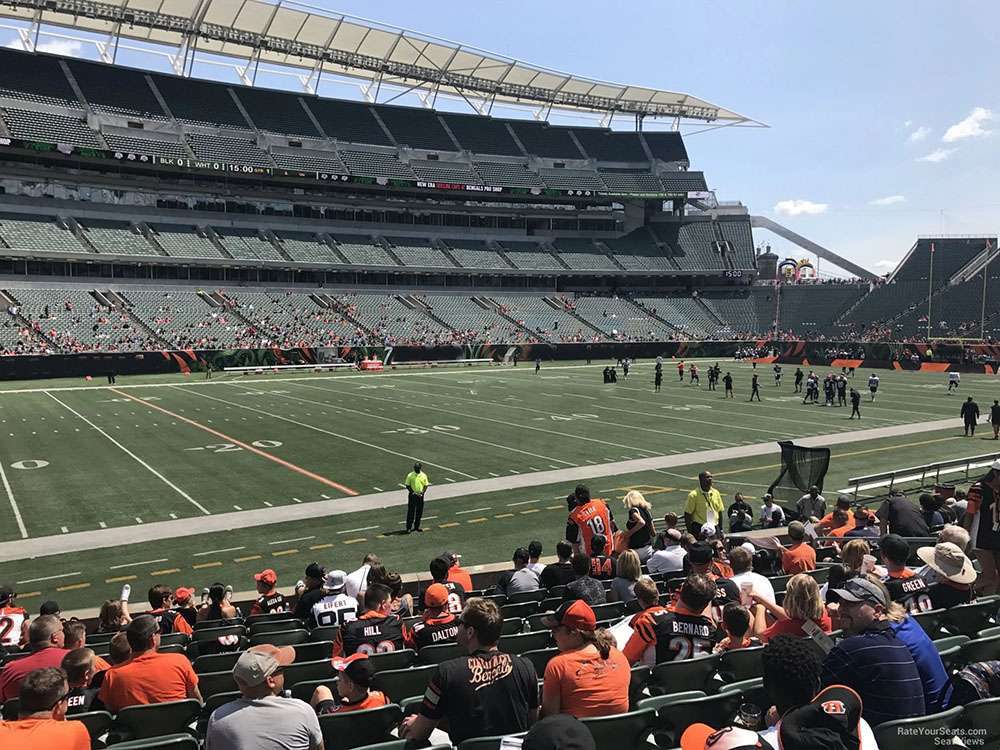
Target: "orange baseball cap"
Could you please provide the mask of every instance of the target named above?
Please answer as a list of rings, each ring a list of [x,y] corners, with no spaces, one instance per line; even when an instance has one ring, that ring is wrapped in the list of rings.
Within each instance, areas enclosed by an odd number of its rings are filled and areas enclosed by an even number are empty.
[[[179,603],[186,602],[190,599],[195,592],[195,588],[178,587],[174,592],[174,601]]]
[[[449,595],[448,590],[443,584],[437,583],[433,583],[425,590],[424,597],[424,603],[426,607],[442,607],[447,604]]]
[[[272,585],[277,582],[277,573],[272,569],[266,569],[254,575],[255,580],[260,582],[261,581]]]

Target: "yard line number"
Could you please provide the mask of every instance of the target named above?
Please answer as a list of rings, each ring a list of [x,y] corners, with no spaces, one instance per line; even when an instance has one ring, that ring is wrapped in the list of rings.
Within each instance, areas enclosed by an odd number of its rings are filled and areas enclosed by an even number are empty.
[[[382,434],[404,434],[411,435],[426,434],[432,431],[445,432],[451,432],[460,431],[460,427],[452,425],[433,425],[426,428],[420,427],[406,427],[382,431]]]
[[[240,446],[230,443],[217,443],[204,446],[185,448],[186,451],[209,451],[215,453],[238,452],[244,450]],[[283,443],[279,441],[271,440],[256,440],[250,444],[259,448],[275,448],[280,447]]]

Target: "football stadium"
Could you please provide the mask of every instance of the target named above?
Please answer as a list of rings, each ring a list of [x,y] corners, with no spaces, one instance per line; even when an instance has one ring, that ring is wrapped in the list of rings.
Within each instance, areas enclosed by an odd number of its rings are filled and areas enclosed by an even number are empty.
[[[1000,306],[996,230],[909,235],[889,264],[829,248],[784,213],[718,196],[731,191],[705,169],[717,129],[747,148],[768,123],[694,95],[638,84],[613,83],[298,2],[18,0],[0,5],[0,120],[0,746],[7,748],[286,748],[350,750],[564,748],[1000,748]],[[942,140],[985,134],[986,109]]]

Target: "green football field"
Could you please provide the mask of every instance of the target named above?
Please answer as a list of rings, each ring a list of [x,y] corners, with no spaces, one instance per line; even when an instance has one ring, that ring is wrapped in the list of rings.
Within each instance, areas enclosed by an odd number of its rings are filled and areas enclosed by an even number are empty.
[[[726,400],[703,385],[679,384],[673,364],[666,362],[663,392],[653,393],[651,363],[640,364],[614,386],[601,384],[601,364],[547,364],[537,376],[530,366],[310,375],[119,378],[118,387],[68,381],[4,384],[0,397],[0,479],[0,544],[27,538],[30,558],[0,563],[0,581],[15,584],[26,607],[51,596],[66,609],[95,606],[128,581],[141,592],[153,582],[202,586],[221,579],[241,591],[252,588],[251,572],[273,566],[289,585],[312,559],[351,570],[365,551],[375,550],[402,573],[425,571],[428,559],[446,548],[458,548],[469,566],[508,559],[512,548],[538,537],[551,550],[565,520],[564,498],[576,480],[546,482],[544,472],[602,466],[588,482],[597,494],[616,499],[630,486],[643,489],[659,513],[679,508],[699,469],[710,465],[727,497],[738,488],[755,497],[777,476],[778,452],[723,460],[711,451],[842,432],[957,418],[961,396],[946,394],[945,375],[883,371],[878,402],[868,403],[865,371],[851,383],[864,393],[861,422],[847,420],[849,409],[806,406],[792,392],[792,367],[785,367],[783,385],[775,388],[769,366],[759,366],[764,402],[748,404],[750,365],[721,362],[735,376],[736,400]],[[849,476],[943,458],[989,453],[996,444],[962,438],[958,428],[875,439],[854,440],[835,446],[826,491],[844,486]],[[422,461],[431,480],[424,535],[397,536],[406,508],[383,506],[405,498],[399,484],[415,459]],[[124,529],[127,543],[91,544],[51,556],[62,536]],[[974,395],[985,412],[1000,388],[989,376],[966,376],[960,393]],[[636,471],[617,462],[695,452],[695,464],[680,460],[668,469]],[[483,479],[470,493],[434,500],[435,488]],[[205,524],[222,513],[234,523],[204,534]],[[325,509],[312,517],[301,507],[311,503]],[[330,515],[339,500],[353,512]],[[281,522],[290,511],[300,520]]]

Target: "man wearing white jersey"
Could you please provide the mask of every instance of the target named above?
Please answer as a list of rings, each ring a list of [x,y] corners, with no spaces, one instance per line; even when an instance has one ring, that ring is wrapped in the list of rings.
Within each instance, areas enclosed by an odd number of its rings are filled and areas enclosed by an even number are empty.
[[[327,574],[324,581],[324,589],[328,593],[313,606],[312,612],[318,626],[330,626],[335,625],[342,626],[346,623],[357,619],[358,601],[344,592],[346,576],[346,572],[339,570],[334,570]]]
[[[876,373],[872,373],[868,380],[868,385],[871,396],[870,398],[871,402],[875,401],[876,396],[879,385],[879,378]]]

